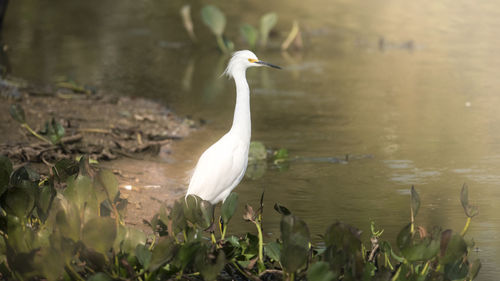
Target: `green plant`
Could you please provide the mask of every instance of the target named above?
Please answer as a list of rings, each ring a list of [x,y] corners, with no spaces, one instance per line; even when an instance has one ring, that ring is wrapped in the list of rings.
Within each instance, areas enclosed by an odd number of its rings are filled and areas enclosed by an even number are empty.
[[[463,236],[470,226],[471,218],[477,214],[477,207],[469,205],[467,185],[462,188],[461,201],[468,218],[462,234],[438,228],[428,230],[416,222],[420,200],[415,188],[411,192],[410,221],[398,234],[395,248],[383,238],[384,231],[371,224],[370,251],[361,240],[360,230],[341,222],[335,222],[327,228],[319,243],[313,244],[307,224],[283,205],[275,204],[274,209],[281,214],[280,237],[274,241],[265,241],[262,233],[263,195],[257,211],[247,204],[243,218],[256,226],[257,234],[247,233],[241,236],[229,235],[225,232],[237,208],[238,195],[233,192],[221,206],[221,226],[218,234],[214,225],[214,206],[198,197],[192,196],[178,200],[171,206],[163,206],[148,224],[155,234],[147,236],[141,231],[125,225],[122,220],[127,201],[120,198],[117,182],[113,174],[90,165],[87,157],[82,157],[79,162],[67,159],[58,161],[51,169],[50,175],[44,178],[26,166],[14,170],[8,158],[0,156],[0,274],[7,280],[165,280],[173,278],[195,280],[232,280],[236,279],[263,280],[309,280],[313,281],[336,280],[473,280],[482,266],[479,260],[471,258],[470,253],[473,243]]]
[[[212,32],[215,36],[219,49],[224,53],[228,53],[232,51],[234,47],[232,42],[224,39],[223,34],[225,29],[226,23],[226,19],[224,13],[220,9],[213,5],[207,5],[202,8],[201,13],[202,19],[204,23]]]

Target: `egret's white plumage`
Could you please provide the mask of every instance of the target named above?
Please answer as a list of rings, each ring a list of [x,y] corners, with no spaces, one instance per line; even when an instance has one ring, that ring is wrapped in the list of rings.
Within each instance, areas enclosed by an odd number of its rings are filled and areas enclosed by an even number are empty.
[[[254,66],[256,67],[265,65],[277,68],[279,67],[260,61],[253,52],[246,50],[234,52],[224,73],[235,80],[237,97],[232,127],[224,136],[206,150],[199,159],[191,179],[186,195],[196,195],[214,204],[225,200],[230,193],[239,183],[243,177],[247,166],[249,146],[251,135],[250,98],[250,93],[248,84],[245,76],[247,68]]]

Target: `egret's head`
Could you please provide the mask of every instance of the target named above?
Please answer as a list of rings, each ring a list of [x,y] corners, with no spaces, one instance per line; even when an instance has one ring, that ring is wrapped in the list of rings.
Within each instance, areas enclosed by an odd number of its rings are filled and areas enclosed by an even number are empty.
[[[233,53],[232,57],[229,62],[224,74],[230,77],[234,77],[234,74],[239,71],[244,72],[247,68],[252,67],[266,66],[281,69],[281,67],[259,60],[256,55],[252,52],[248,50],[242,50]]]

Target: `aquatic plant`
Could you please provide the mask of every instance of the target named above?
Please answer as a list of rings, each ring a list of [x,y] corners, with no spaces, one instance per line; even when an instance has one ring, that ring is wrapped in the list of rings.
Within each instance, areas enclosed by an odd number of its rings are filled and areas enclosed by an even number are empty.
[[[163,205],[157,214],[147,223],[155,234],[147,236],[139,230],[123,224],[123,215],[127,202],[121,198],[117,182],[113,174],[90,164],[86,156],[78,162],[67,159],[58,161],[52,168],[49,175],[43,177],[26,166],[14,170],[8,158],[0,156],[0,273],[7,280],[165,280],[173,278],[195,280],[312,280],[473,280],[482,266],[480,261],[471,257],[472,240],[464,237],[473,217],[477,214],[477,207],[469,204],[467,186],[462,187],[461,202],[468,219],[461,233],[436,228],[429,230],[417,224],[416,218],[420,204],[418,193],[412,187],[410,203],[410,222],[400,230],[394,247],[382,237],[385,232],[372,223],[370,241],[361,241],[359,229],[341,222],[335,222],[328,226],[319,243],[313,243],[306,222],[278,203],[273,207],[281,216],[279,238],[274,241],[265,241],[262,232],[264,204],[262,195],[260,205],[255,208],[247,204],[243,219],[255,225],[258,234],[228,235],[226,231],[237,209],[238,195],[233,192],[221,206],[221,226],[217,232],[217,221],[214,215],[214,206],[198,197],[190,196],[175,202],[170,206]]]

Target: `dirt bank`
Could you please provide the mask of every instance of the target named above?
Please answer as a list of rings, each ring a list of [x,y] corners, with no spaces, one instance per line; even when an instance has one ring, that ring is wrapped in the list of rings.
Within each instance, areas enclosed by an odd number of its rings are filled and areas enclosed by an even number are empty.
[[[172,143],[185,137],[198,126],[191,120],[177,116],[165,106],[148,99],[114,96],[68,81],[63,81],[51,86],[34,86],[22,81],[9,79],[0,81],[0,153],[8,156],[16,166],[29,164],[42,173],[47,173],[51,165],[57,160],[63,158],[75,158],[83,154],[89,155],[91,159],[99,161],[100,166],[110,169],[117,175],[120,183],[122,197],[127,198],[129,202],[127,213],[126,222],[143,228],[143,219],[149,220],[158,210],[161,202],[170,202],[185,193],[183,183],[170,180],[169,175],[182,173],[174,167],[165,163],[171,150]],[[24,110],[26,123],[36,132],[46,139],[61,137],[55,144],[37,138],[12,117],[12,107],[14,103]],[[64,128],[64,135],[56,134],[51,128]]]

